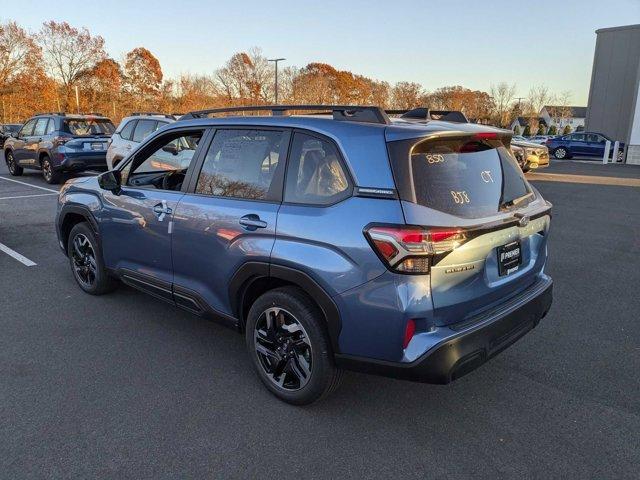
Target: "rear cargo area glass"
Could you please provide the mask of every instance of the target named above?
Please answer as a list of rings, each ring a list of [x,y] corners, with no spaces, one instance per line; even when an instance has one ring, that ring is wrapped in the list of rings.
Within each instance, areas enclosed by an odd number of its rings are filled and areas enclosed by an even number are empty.
[[[499,139],[488,139],[470,136],[466,137],[428,140],[415,139],[389,143],[389,154],[400,197],[405,200],[464,218],[478,218],[491,215],[518,205],[526,203],[531,196],[531,191],[519,167],[509,151]]]

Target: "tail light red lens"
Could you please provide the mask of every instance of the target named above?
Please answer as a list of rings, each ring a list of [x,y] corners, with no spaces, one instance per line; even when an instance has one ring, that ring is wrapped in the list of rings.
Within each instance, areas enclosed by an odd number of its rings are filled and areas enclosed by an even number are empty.
[[[398,272],[407,273],[424,274],[429,272],[431,258],[435,255],[445,253],[453,250],[462,244],[466,239],[464,232],[460,229],[447,229],[439,228],[425,229],[418,227],[394,226],[373,226],[365,230],[365,235],[370,241],[374,249],[390,269]]]
[[[413,319],[409,319],[406,324],[404,337],[403,344],[403,349],[406,349],[408,345],[413,337],[415,333],[416,327],[415,322]]]

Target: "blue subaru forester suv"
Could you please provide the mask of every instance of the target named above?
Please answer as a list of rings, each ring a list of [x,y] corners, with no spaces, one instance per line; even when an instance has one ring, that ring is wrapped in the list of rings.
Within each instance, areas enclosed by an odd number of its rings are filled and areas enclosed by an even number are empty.
[[[38,114],[27,121],[16,134],[7,139],[3,148],[8,169],[12,176],[21,176],[25,168],[41,170],[44,180],[50,184],[60,183],[64,172],[79,172],[87,170],[107,170],[106,162],[107,144],[115,128],[109,119],[98,114],[83,115],[67,114],[60,112]]]
[[[308,404],[323,397],[338,385],[342,370],[348,369],[443,385],[475,369],[535,327],[551,308],[552,280],[545,273],[551,205],[527,182],[509,149],[511,132],[485,126],[434,120],[427,109],[417,109],[394,119],[378,107],[304,105],[216,109],[190,113],[150,136],[112,171],[69,181],[60,192],[56,226],[61,249],[68,256],[75,280],[85,292],[98,295],[112,290],[118,280],[195,314],[219,320],[244,333],[249,356],[260,379],[273,394],[291,404]],[[262,109],[273,115],[251,116]],[[250,116],[223,116],[239,111]]]

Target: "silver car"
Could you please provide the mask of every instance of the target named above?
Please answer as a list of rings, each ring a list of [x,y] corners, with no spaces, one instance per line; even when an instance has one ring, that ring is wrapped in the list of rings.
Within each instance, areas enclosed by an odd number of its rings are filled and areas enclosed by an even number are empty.
[[[110,140],[108,147],[106,158],[107,165],[109,170],[113,169],[119,162],[125,158],[149,135],[165,125],[177,121],[175,116],[152,112],[135,112],[130,116],[123,118]]]

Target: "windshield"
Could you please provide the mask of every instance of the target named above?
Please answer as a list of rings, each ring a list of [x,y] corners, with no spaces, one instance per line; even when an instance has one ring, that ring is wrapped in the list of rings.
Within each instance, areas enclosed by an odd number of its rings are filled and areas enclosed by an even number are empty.
[[[9,125],[5,125],[1,128],[6,132],[13,133],[17,133],[20,129],[22,125],[18,124],[7,124]]]
[[[531,197],[531,190],[513,156],[499,139],[477,139],[473,137],[434,139],[436,140],[390,142],[389,149],[394,173],[401,198],[437,210],[465,218],[479,218],[500,212]]]
[[[115,131],[115,128],[109,119],[91,119],[87,118],[85,119],[65,119],[64,124],[66,132],[76,136],[110,135]]]

